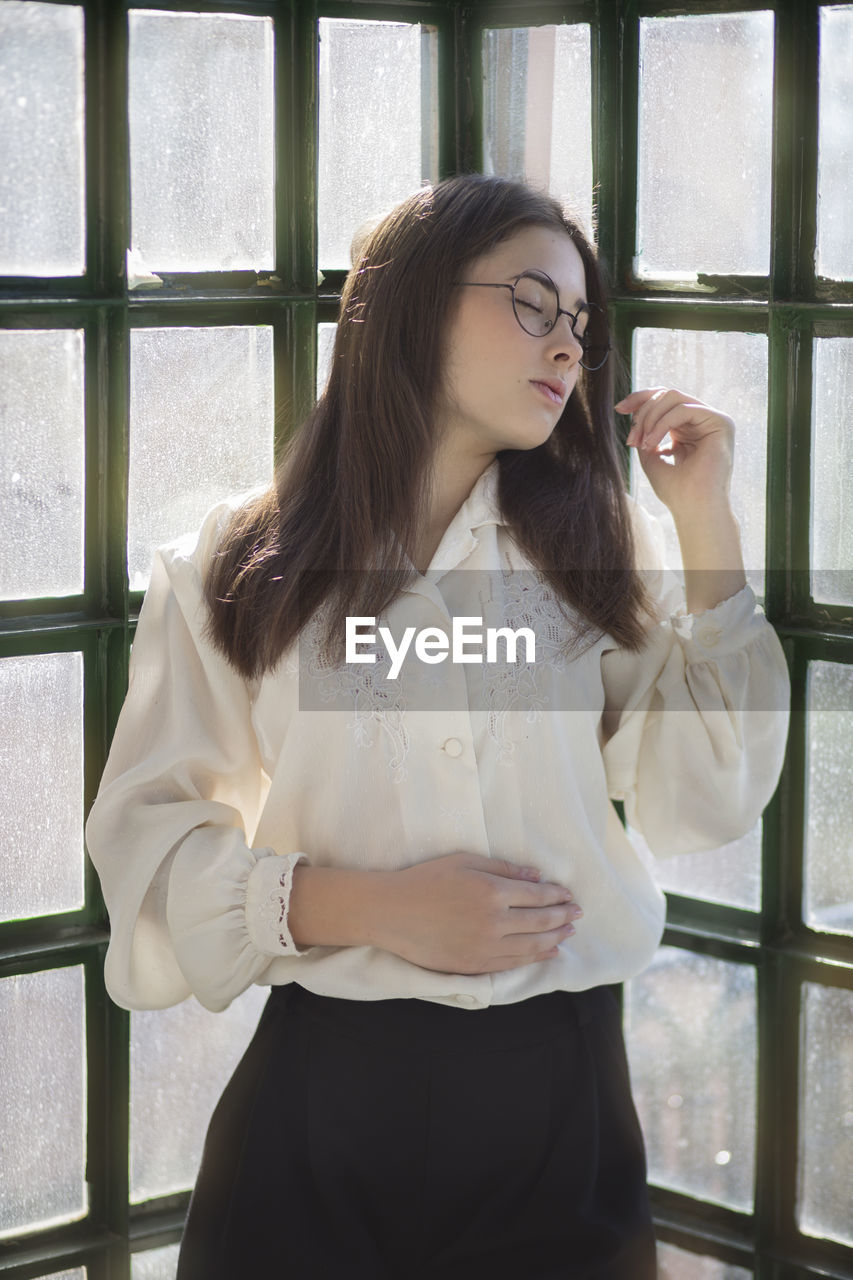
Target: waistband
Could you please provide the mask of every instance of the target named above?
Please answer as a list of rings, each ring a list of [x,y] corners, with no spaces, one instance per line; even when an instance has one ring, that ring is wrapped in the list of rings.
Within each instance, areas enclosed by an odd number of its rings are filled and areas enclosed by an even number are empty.
[[[422,1052],[426,1047],[472,1051],[528,1046],[585,1024],[597,1016],[619,1014],[618,987],[601,986],[578,992],[557,991],[508,1004],[491,1005],[484,1009],[468,1010],[415,998],[352,1000],[316,995],[293,982],[271,987],[270,1011],[302,1016],[354,1039]]]

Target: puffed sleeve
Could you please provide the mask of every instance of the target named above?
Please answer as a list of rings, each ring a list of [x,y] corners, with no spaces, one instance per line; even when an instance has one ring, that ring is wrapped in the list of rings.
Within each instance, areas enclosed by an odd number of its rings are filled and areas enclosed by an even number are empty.
[[[275,955],[300,955],[286,927],[293,868],[304,855],[249,847],[268,785],[252,725],[249,690],[245,681],[207,641],[200,566],[212,549],[227,509],[217,508],[207,517],[195,546],[184,541],[157,553],[131,653],[129,686],[100,788],[85,829],[89,852],[100,878],[112,928],[105,969],[106,986],[115,1003],[131,1009],[167,1007],[193,994],[210,1010],[221,1010],[252,983],[260,981]]]
[[[605,700],[603,757],[611,798],[623,800],[629,824],[640,832],[658,857],[713,848],[744,835],[756,823],[777,785],[785,752],[790,694],[788,671],[781,645],[748,586],[711,609],[693,617],[675,604],[674,577],[663,570],[650,528],[635,506],[641,560],[662,618],[650,628],[646,645],[638,654],[614,647],[601,654]]]

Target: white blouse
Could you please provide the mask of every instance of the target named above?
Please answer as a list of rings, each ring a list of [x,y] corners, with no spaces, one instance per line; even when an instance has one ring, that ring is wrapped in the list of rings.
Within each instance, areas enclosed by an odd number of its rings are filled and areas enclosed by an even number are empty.
[[[373,646],[379,660],[330,666],[321,657],[316,619],[270,675],[248,683],[214,650],[204,635],[203,571],[234,503],[222,503],[208,515],[199,534],[158,551],[132,650],[130,685],[86,835],[112,921],[105,980],[112,999],[130,1009],[166,1007],[193,994],[211,1010],[221,1010],[250,985],[296,982],[317,994],[356,999],[414,997],[473,1009],[628,979],[648,965],[661,938],[666,907],[649,857],[633,847],[610,801],[623,799],[627,819],[657,856],[711,848],[742,835],[756,822],[779,780],[787,730],[788,674],[780,643],[747,588],[696,618],[674,609],[677,580],[661,570],[651,525],[633,504],[644,568],[657,564],[650,583],[664,611],[640,654],[627,652],[605,634],[567,658],[561,646],[571,632],[571,616],[518,551],[500,515],[496,460],[482,475],[446,531],[426,575],[417,576],[380,619],[398,645],[407,625],[450,632],[453,615],[479,616],[488,625],[530,626],[537,637],[534,661],[426,664],[410,652],[392,681],[386,648]],[[286,924],[292,872],[299,860],[330,867],[397,870],[458,850],[539,867],[543,879],[567,885],[585,912],[555,958],[492,974],[463,975],[427,970],[375,946],[295,948]]]

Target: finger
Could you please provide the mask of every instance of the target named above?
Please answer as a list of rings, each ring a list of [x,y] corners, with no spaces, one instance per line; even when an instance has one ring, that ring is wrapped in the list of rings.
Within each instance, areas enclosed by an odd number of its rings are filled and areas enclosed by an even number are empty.
[[[560,944],[575,933],[575,927],[570,923],[543,933],[510,935],[500,941],[506,954],[512,956],[535,956]]]
[[[560,905],[535,909],[529,908],[514,908],[508,922],[505,937],[511,937],[517,934],[544,934],[571,924],[583,915],[582,909],[572,902]]]
[[[640,443],[650,435],[665,414],[685,402],[687,398],[679,391],[669,389],[659,391],[644,404],[633,416],[632,443],[636,442],[638,437]]]
[[[710,434],[727,432],[727,424],[729,420],[702,405],[688,402],[679,404],[669,409],[660,416],[653,426],[649,426],[639,448],[651,451],[656,449],[662,439],[668,434],[672,435],[674,442],[681,443],[697,442]]]
[[[541,873],[538,868],[516,864],[508,860],[500,859],[494,859],[478,854],[471,854],[466,859],[466,863],[469,867],[502,877],[528,881],[536,881],[540,879]]]
[[[517,882],[506,886],[505,905],[511,909],[528,908],[542,908],[574,901],[574,896],[568,887],[552,882],[548,882],[536,884]]]
[[[668,389],[664,387],[659,386],[637,390],[625,397],[614,405],[614,409],[618,412],[624,414],[634,413],[653,396]]]

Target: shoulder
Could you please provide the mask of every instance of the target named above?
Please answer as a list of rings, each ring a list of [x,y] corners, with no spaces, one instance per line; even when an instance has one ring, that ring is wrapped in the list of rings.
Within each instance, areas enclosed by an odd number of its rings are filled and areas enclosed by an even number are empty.
[[[248,513],[256,502],[269,490],[265,487],[258,487],[251,490],[224,498],[212,506],[204,516],[198,529],[180,536],[157,548],[155,555],[155,563],[160,562],[170,577],[188,573],[203,578],[217,550],[226,534],[241,513]]]

